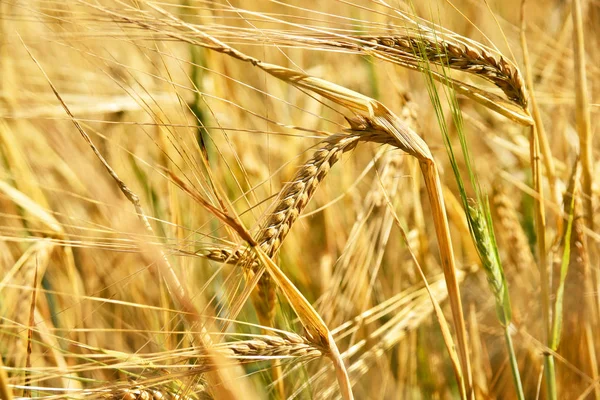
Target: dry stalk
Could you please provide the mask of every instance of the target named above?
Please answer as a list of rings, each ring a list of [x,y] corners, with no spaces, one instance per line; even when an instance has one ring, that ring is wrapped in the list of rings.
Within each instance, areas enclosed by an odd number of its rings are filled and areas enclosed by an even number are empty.
[[[525,0],[523,0],[521,7],[521,44],[523,52],[523,58],[525,66],[526,82],[531,98],[531,103],[534,123],[532,134],[535,135],[535,140],[539,142],[540,149],[542,156],[542,160],[544,164],[550,187],[551,198],[558,207],[562,201],[557,183],[556,170],[554,163],[554,159],[550,147],[540,110],[538,106],[534,90],[533,71],[529,58],[529,53],[525,33],[526,29],[525,22]],[[563,221],[561,217],[556,217],[556,227],[558,231],[562,230]],[[532,168],[538,168],[533,166],[534,160],[532,160]]]
[[[540,300],[542,311],[542,340],[544,344],[549,345],[551,325],[550,286],[551,277],[548,265],[546,239],[547,229],[541,165],[541,158],[540,137],[544,131],[539,112],[535,112],[536,119],[535,123],[531,128],[531,134],[529,142],[530,163],[532,171],[533,185],[537,195],[534,205],[535,230],[537,243],[537,255],[541,286],[540,295]],[[521,44],[526,73],[528,78],[528,89],[533,93],[532,69],[525,34],[525,20],[524,16],[525,0],[523,0],[521,14]],[[546,380],[546,387],[549,399],[556,399],[556,383],[554,377],[554,361],[551,354],[546,354],[545,359],[545,366],[544,373]]]
[[[2,358],[0,356],[0,398],[7,400],[13,400],[13,393],[12,389],[9,385],[9,380],[6,371],[2,362]]]
[[[593,164],[592,137],[591,122],[588,95],[586,72],[586,61],[582,15],[581,0],[573,0],[572,5],[574,49],[574,57],[576,104],[576,122],[580,145],[583,183],[583,198],[586,224],[589,229],[594,230],[593,178],[594,162]]]
[[[479,324],[477,320],[477,312],[474,304],[470,304],[469,311],[469,332],[472,339],[471,346],[474,367],[473,372],[477,393],[476,398],[489,398],[488,380],[486,376],[486,370],[484,362],[485,358],[483,352],[483,347],[480,339],[481,335]]]
[[[565,215],[569,215],[573,213],[573,222],[571,240],[571,248],[569,264],[569,269],[572,279],[567,279],[566,285],[572,285],[571,290],[565,290],[567,293],[582,294],[585,300],[582,305],[581,299],[576,296],[569,296],[565,303],[566,310],[576,310],[580,313],[581,320],[591,320],[594,326],[597,318],[595,310],[595,304],[592,300],[593,289],[590,262],[585,231],[585,220],[582,201],[580,194],[580,190],[574,190],[578,183],[572,181],[565,194]],[[574,201],[574,207],[571,211],[571,202]],[[580,293],[583,286],[585,293]]]

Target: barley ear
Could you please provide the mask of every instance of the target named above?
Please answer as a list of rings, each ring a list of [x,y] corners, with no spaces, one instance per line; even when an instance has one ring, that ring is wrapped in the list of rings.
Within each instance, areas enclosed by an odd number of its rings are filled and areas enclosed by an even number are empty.
[[[479,206],[468,205],[468,219],[472,232],[476,248],[480,258],[482,266],[486,274],[488,283],[495,299],[497,316],[503,326],[507,326],[511,321],[512,313],[505,276],[501,265],[492,229]]]

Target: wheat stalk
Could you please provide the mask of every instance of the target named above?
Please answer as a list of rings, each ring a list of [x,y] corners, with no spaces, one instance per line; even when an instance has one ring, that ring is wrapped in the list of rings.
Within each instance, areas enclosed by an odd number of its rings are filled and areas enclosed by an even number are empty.
[[[545,132],[541,118],[536,106],[535,95],[533,95],[533,104],[535,124],[531,127],[529,146],[530,159],[534,188],[538,196],[535,200],[534,208],[537,255],[540,272],[540,278],[541,288],[540,292],[543,324],[543,342],[550,347],[551,318],[550,291],[550,282],[551,278],[549,274],[546,241],[546,217],[541,167],[541,157]],[[521,32],[520,36],[528,88],[533,93],[533,76],[525,32],[525,0],[521,4]],[[545,359],[545,367],[544,371],[548,398],[552,400],[556,399],[556,385],[554,373],[554,360],[551,354],[546,354]],[[546,158],[551,155],[546,154]]]

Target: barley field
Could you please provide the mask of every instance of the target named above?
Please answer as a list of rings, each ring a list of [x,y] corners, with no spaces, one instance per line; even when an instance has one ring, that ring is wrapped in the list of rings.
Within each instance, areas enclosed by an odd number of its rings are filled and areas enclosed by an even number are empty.
[[[0,398],[5,399],[470,399],[600,399],[600,210],[600,161],[597,118],[600,113],[600,2],[589,0],[0,0]]]

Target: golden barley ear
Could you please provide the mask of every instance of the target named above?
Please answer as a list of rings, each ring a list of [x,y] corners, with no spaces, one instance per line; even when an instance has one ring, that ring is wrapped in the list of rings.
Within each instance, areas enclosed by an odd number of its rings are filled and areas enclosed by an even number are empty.
[[[458,92],[516,122],[526,126],[532,125],[533,121],[527,111],[528,99],[524,81],[517,67],[500,55],[494,54],[488,49],[473,40],[469,40],[451,32],[434,32],[424,26],[418,25],[408,35],[390,36],[354,36],[352,41],[331,39],[331,46],[345,47],[360,52],[364,52],[386,61],[414,70],[431,73],[432,78],[452,88]],[[445,71],[441,72],[430,67],[435,65],[468,73],[493,83],[505,93],[506,99],[489,91],[448,76]]]

